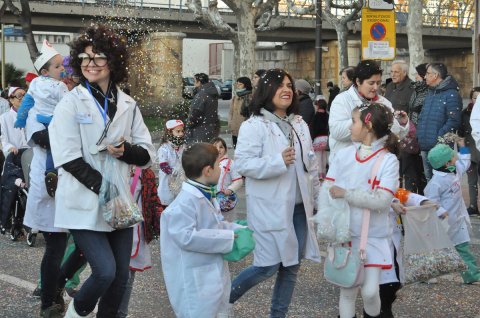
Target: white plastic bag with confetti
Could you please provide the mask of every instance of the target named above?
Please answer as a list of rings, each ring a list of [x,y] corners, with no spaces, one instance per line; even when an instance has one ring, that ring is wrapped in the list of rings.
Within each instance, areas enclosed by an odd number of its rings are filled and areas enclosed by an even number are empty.
[[[424,281],[446,274],[466,270],[466,266],[462,259],[450,240],[441,221],[436,214],[437,204],[428,204],[423,206],[407,207],[407,213],[402,215],[402,219],[405,232],[403,265],[404,265],[405,284]]]

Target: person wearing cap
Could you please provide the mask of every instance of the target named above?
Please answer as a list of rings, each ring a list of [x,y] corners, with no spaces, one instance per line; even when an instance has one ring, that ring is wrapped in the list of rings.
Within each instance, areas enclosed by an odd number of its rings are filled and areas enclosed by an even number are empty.
[[[312,121],[315,111],[312,100],[309,95],[312,88],[310,84],[306,80],[302,79],[297,79],[295,82],[295,87],[298,95],[299,105],[299,114],[302,118],[307,124],[309,127]]]
[[[459,150],[458,157],[454,150],[449,146],[444,144],[438,144],[429,151],[427,157],[429,162],[433,169],[433,174],[424,191],[425,197],[439,204],[437,215],[442,215],[446,210],[448,213],[448,220],[449,228],[447,232],[453,244],[467,266],[467,270],[461,273],[464,284],[471,284],[480,281],[480,271],[474,256],[470,250],[470,240],[469,229],[471,229],[470,219],[463,198],[460,184],[463,175],[470,166],[470,157],[469,148],[465,146],[464,139],[458,138],[457,143]]]
[[[432,176],[432,169],[427,158],[428,151],[434,147],[437,143],[438,138],[443,136],[448,133],[457,131],[461,125],[461,111],[463,107],[462,99],[459,93],[459,89],[457,81],[449,74],[446,66],[443,63],[435,62],[428,65],[425,77],[425,81],[429,88],[418,120],[417,131],[417,138],[420,148],[424,169],[425,176],[428,181]]]
[[[105,220],[99,198],[101,187],[109,182],[104,176],[105,168],[104,163],[107,158],[116,163],[108,169],[115,169],[119,178],[130,180],[130,166],[135,165],[141,168],[150,166],[155,154],[150,134],[135,100],[121,90],[119,84],[125,82],[129,73],[128,63],[127,40],[112,29],[103,25],[95,25],[88,28],[71,43],[70,62],[74,73],[81,76],[80,84],[67,93],[55,108],[54,115],[49,127],[51,149],[54,161],[59,170],[54,226],[69,229],[77,245],[83,253],[92,270],[91,274],[74,296],[68,307],[65,318],[91,317],[95,306],[99,303],[97,317],[116,317],[129,279],[129,268],[133,234],[133,227],[121,229],[111,227]]]
[[[179,172],[178,170],[181,168],[181,157],[185,147],[184,128],[184,124],[181,120],[175,119],[166,121],[164,132],[162,139],[162,143],[157,152],[157,157],[159,164],[159,182],[157,190],[160,201],[163,206],[167,206],[172,202],[175,197],[170,186],[172,175]]]
[[[14,182],[18,178],[24,179],[23,172],[21,166],[21,156],[24,150],[29,148],[26,140],[24,131],[13,127],[17,112],[25,92],[22,88],[16,87],[11,87],[8,92],[9,102],[11,106],[9,112],[5,113],[0,116],[1,137],[1,144],[5,159],[6,158],[1,181],[2,186],[1,195],[1,231],[3,235],[9,226],[10,213],[12,204],[16,194],[17,187]]]

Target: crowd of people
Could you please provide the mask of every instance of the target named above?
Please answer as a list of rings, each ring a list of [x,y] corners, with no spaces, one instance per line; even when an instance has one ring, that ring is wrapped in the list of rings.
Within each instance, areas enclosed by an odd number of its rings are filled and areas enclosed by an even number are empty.
[[[105,25],[88,27],[73,43],[67,61],[46,41],[34,65],[40,76],[29,76],[29,88],[9,87],[7,99],[9,106],[0,117],[2,149],[5,157],[1,196],[2,233],[8,229],[12,194],[16,188],[25,186],[25,177],[21,168],[21,154],[31,147],[33,157],[29,173],[27,205],[23,224],[42,233],[46,245],[40,268],[40,317],[126,317],[136,272],[151,268],[150,241],[159,235],[163,277],[170,302],[177,317],[233,318],[235,302],[261,282],[275,275],[269,317],[286,317],[296,286],[298,273],[303,259],[321,262],[314,215],[329,200],[347,203],[350,213],[347,227],[351,239],[344,245],[353,250],[365,248],[364,278],[358,285],[340,288],[339,316],[354,318],[357,295],[361,291],[364,317],[393,317],[392,305],[401,286],[403,266],[397,259],[401,251],[401,230],[396,231],[398,214],[406,213],[405,205],[433,202],[438,205],[437,215],[451,225],[447,234],[468,268],[461,275],[465,284],[480,282],[480,271],[469,245],[470,215],[478,214],[478,161],[480,142],[480,107],[476,101],[480,88],[474,88],[470,96],[471,102],[464,110],[457,83],[442,63],[418,64],[415,82],[408,78],[408,63],[400,60],[392,62],[391,81],[381,93],[383,71],[376,61],[366,60],[340,71],[342,87],[328,82],[329,99],[321,95],[311,98],[311,86],[305,79],[295,79],[283,69],[258,70],[252,77],[237,78],[229,114],[228,127],[231,133],[234,156],[230,159],[226,141],[219,137],[218,92],[206,73],[194,74],[196,90],[186,122],[178,118],[168,118],[159,150],[155,152],[150,135],[136,102],[122,88],[128,73],[127,40]],[[245,186],[247,221],[227,222],[223,214],[235,208],[237,192]],[[88,264],[92,273],[75,292],[68,306],[64,300],[65,285]],[[232,280],[227,261],[241,259],[252,252],[254,261]],[[464,171],[468,176],[470,200],[468,210],[463,201],[459,184]],[[411,194],[409,203],[397,199],[400,186]],[[6,178],[8,167],[19,167],[14,178]],[[158,184],[151,168],[158,161]],[[69,234],[73,240],[68,248]]]

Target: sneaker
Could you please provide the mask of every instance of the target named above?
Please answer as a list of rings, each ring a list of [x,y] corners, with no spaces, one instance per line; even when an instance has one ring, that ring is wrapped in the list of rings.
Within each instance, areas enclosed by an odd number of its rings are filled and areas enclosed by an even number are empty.
[[[40,312],[40,317],[45,318],[63,318],[63,311],[61,311],[61,309],[60,305],[56,304],[53,305],[45,309],[42,309]]]
[[[37,286],[32,293],[32,296],[36,298],[40,298],[41,296],[41,288],[38,286]]]
[[[64,291],[66,291],[62,288],[58,289],[57,288],[57,292],[55,300],[55,304],[59,305],[62,313],[65,312],[66,308],[66,306],[65,301],[63,295],[64,297]]]
[[[478,208],[476,208],[471,206],[467,208],[468,214],[471,216],[478,216],[479,214]]]
[[[46,174],[45,179],[45,183],[47,192],[49,196],[54,197],[55,195],[56,187],[57,189],[58,178],[57,174],[53,172],[50,172]]]

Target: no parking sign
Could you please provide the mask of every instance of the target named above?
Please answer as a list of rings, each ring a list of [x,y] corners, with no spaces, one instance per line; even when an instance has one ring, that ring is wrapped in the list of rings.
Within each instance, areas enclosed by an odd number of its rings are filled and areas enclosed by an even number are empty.
[[[362,59],[368,59],[391,60],[395,58],[396,37],[395,20],[395,13],[391,10],[372,10],[365,7],[362,11]]]

